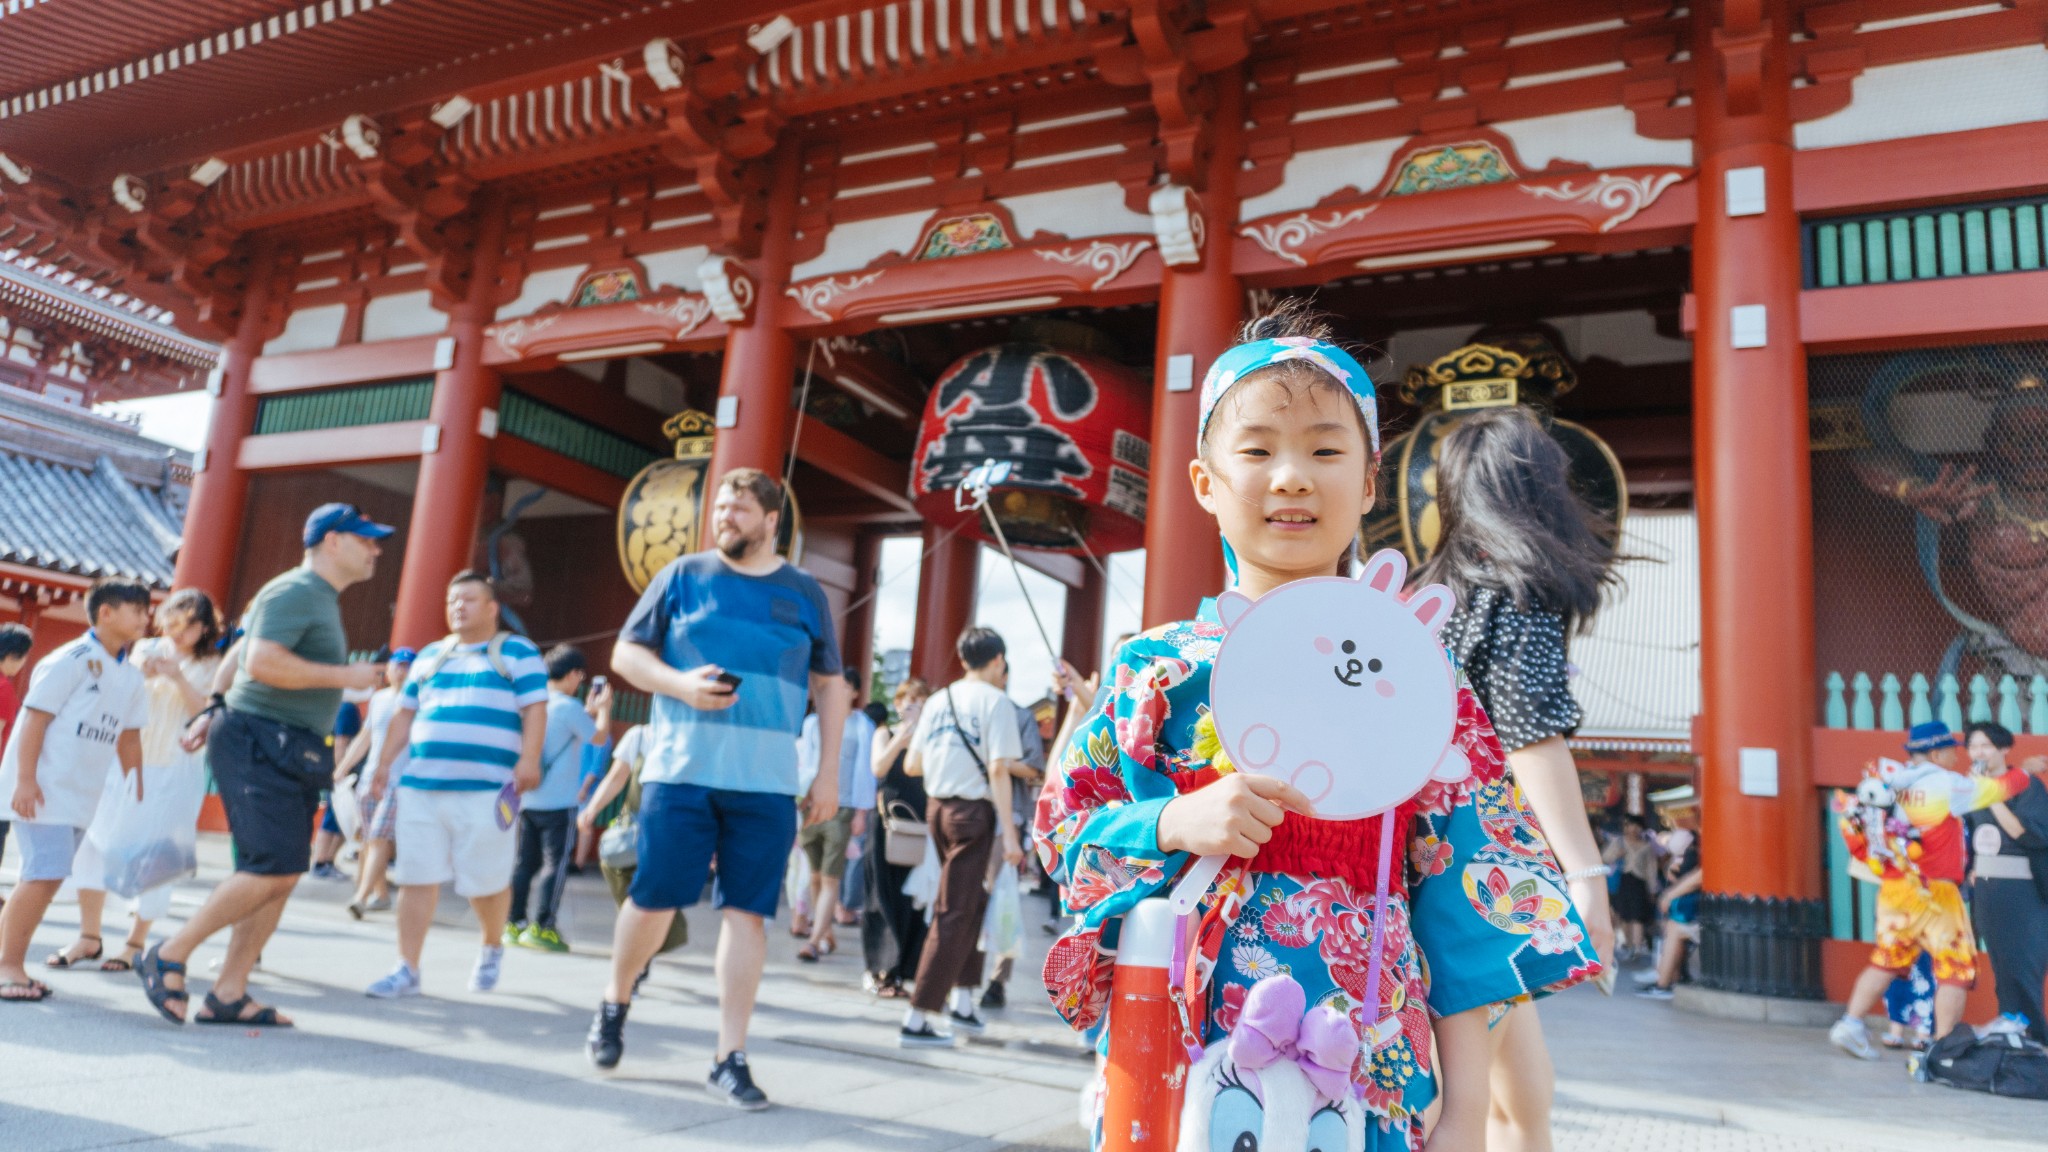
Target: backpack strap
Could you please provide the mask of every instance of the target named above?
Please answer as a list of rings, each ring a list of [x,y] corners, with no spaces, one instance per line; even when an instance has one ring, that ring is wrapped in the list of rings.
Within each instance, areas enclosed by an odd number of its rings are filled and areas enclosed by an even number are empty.
[[[512,634],[508,631],[500,631],[494,635],[485,648],[484,654],[493,671],[510,685],[516,683],[510,664],[504,653],[505,644]],[[425,661],[425,669],[419,676],[423,683],[431,681],[454,655],[461,644],[459,637],[451,633],[442,641],[439,649]]]

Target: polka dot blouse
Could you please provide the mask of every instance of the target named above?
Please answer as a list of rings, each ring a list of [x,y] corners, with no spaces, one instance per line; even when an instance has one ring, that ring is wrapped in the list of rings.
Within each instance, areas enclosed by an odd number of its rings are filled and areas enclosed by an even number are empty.
[[[1497,587],[1474,588],[1443,628],[1441,639],[1465,671],[1505,750],[1514,751],[1556,735],[1571,735],[1582,721],[1582,713],[1567,684],[1565,630],[1561,615],[1541,608],[1518,610],[1510,596]]]

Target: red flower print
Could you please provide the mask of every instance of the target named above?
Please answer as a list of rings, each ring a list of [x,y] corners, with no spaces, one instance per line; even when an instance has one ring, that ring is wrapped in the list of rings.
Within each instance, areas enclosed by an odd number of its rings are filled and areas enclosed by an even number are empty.
[[[1418,875],[1425,877],[1442,875],[1453,855],[1452,845],[1431,834],[1416,838],[1410,845],[1410,864]]]
[[[1237,984],[1226,984],[1221,988],[1220,1001],[1214,1013],[1216,1027],[1226,1033],[1234,1030],[1241,1014],[1249,990],[1245,986]]]
[[[1298,915],[1283,901],[1270,906],[1262,916],[1260,924],[1263,931],[1274,943],[1284,947],[1302,947],[1310,943],[1312,938],[1304,919]]]
[[[1564,981],[1551,987],[1553,992],[1580,983],[1598,976],[1604,969],[1597,959],[1582,965],[1577,965],[1570,968]]]
[[[1114,965],[1099,951],[1100,929],[1090,929],[1057,939],[1049,951],[1043,972],[1046,990],[1055,1010],[1075,1029],[1085,1029],[1101,1018],[1107,1006]]]
[[[1102,806],[1131,798],[1115,768],[1087,766],[1068,768],[1062,800],[1069,811]]]

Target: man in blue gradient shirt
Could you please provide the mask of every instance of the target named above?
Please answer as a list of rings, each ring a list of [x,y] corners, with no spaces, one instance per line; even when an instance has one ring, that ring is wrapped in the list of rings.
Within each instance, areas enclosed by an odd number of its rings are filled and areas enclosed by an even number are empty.
[[[615,1067],[623,1052],[623,1029],[634,980],[659,947],[677,910],[697,903],[715,857],[718,871],[712,899],[723,920],[716,964],[721,1010],[719,1041],[707,1087],[716,1098],[752,1111],[767,1107],[767,1096],[753,1083],[743,1048],[766,953],[766,921],[775,915],[801,808],[805,824],[829,820],[837,813],[838,772],[820,772],[800,807],[796,742],[809,698],[815,697],[821,723],[820,763],[836,766],[848,700],[829,606],[815,578],[784,562],[774,549],[785,494],[773,476],[743,467],[723,476],[710,517],[716,548],[674,560],[651,581],[622,630],[611,659],[613,672],[654,697],[641,781],[637,869],[615,926],[613,975],[588,1038],[588,1054],[599,1068]]]

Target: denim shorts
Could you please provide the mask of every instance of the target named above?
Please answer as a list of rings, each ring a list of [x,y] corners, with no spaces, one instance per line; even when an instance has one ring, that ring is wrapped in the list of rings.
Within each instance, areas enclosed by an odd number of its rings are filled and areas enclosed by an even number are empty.
[[[71,875],[74,860],[86,830],[68,825],[17,822],[13,828],[21,863],[19,882],[62,881]]]
[[[694,907],[702,893],[714,859],[718,865],[712,906],[737,909],[771,919],[775,916],[797,829],[795,799],[785,794],[707,788],[683,783],[643,783],[638,821],[638,863],[628,893],[634,904],[649,911]]]

